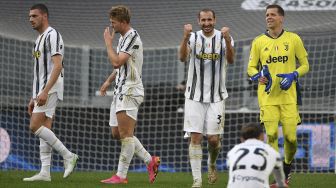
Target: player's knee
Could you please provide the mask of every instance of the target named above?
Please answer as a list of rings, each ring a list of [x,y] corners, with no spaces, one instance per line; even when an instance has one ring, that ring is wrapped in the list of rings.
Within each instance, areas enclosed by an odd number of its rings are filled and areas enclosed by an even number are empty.
[[[211,137],[209,138],[208,139],[208,143],[211,147],[216,148],[218,146],[219,142],[219,138],[215,137]]]
[[[286,141],[292,144],[296,144],[297,140],[297,138],[295,134],[285,134],[284,137]]]
[[[277,133],[275,133],[271,134],[267,133],[267,139],[268,143],[273,143],[277,141],[278,137]]]
[[[112,138],[115,139],[120,140],[120,136],[118,128],[112,128],[111,130],[112,134]]]

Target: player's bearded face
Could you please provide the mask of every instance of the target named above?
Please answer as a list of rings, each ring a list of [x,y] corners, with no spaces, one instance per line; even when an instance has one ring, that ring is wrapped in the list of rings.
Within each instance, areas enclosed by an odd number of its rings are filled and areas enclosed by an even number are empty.
[[[31,24],[33,29],[35,30],[39,30],[42,26],[43,19],[45,19],[46,14],[42,14],[40,10],[36,9],[32,9],[34,10],[30,10],[29,16],[29,20]]]
[[[213,33],[216,21],[214,17],[212,12],[200,12],[199,19],[199,24],[201,28],[205,35],[206,34],[211,34]]]

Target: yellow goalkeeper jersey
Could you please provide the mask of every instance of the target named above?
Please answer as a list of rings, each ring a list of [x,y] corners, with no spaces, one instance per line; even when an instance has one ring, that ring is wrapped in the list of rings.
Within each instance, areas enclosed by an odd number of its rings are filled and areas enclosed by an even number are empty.
[[[261,69],[263,65],[267,65],[272,78],[272,84],[270,94],[265,93],[265,85],[259,83],[258,88],[258,98],[259,106],[287,104],[297,104],[296,82],[294,81],[289,89],[287,91],[280,89],[280,81],[283,79],[275,75],[282,74],[291,73],[296,70],[299,74],[299,78],[309,71],[309,64],[307,58],[307,53],[301,39],[297,34],[283,30],[277,39],[272,38],[267,32],[255,38],[252,44],[247,71],[249,76],[252,76],[258,73]],[[299,66],[298,67],[295,60],[298,59]]]

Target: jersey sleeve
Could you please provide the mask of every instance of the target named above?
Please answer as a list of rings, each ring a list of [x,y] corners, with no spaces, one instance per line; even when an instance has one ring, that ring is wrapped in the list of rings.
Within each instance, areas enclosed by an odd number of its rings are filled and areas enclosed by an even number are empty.
[[[140,48],[140,44],[138,43],[139,35],[135,32],[131,33],[129,36],[128,35],[125,39],[122,43],[123,43],[120,48],[120,52],[122,52],[126,53],[130,55],[132,55],[134,51]]]
[[[189,39],[188,44],[188,48],[191,49],[192,53],[194,51],[195,41],[195,39],[196,33],[192,32]]]
[[[275,165],[273,170],[273,174],[279,188],[280,187],[285,187],[285,177],[283,169],[282,160],[280,154],[271,148],[273,151],[274,155],[272,155],[276,158]]]
[[[299,73],[299,76],[302,76],[308,72],[309,70],[308,55],[306,49],[304,47],[303,43],[301,39],[298,35],[296,35],[295,40],[295,55],[298,60],[298,61],[300,65],[297,69],[296,71]]]
[[[248,65],[247,72],[250,77],[258,73],[258,64],[260,55],[259,52],[257,44],[257,39],[253,39],[255,40],[252,42],[250,53]]]
[[[62,52],[62,48],[63,50],[64,46],[63,42],[62,37],[58,31],[54,30],[51,32],[50,33],[48,37],[49,38],[50,52],[51,56],[58,55],[56,54],[63,55]]]

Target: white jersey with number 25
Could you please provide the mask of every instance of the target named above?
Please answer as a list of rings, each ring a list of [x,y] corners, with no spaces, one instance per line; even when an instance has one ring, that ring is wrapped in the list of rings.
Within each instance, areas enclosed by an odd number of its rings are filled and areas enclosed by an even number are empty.
[[[259,140],[255,139],[249,139],[244,142],[235,146],[235,147],[231,149],[227,155],[227,164],[229,167],[229,177],[228,188],[269,188],[269,176],[275,168],[278,174],[282,171],[282,161],[280,157],[280,154],[269,145]]]

